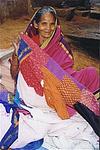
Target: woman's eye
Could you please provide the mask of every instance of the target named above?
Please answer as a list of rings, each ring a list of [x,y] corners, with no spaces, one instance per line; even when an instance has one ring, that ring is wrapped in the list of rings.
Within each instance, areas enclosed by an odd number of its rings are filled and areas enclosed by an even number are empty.
[[[45,22],[40,23],[45,26],[46,25],[48,24]]]
[[[55,27],[55,24],[53,23],[52,22],[51,27]]]

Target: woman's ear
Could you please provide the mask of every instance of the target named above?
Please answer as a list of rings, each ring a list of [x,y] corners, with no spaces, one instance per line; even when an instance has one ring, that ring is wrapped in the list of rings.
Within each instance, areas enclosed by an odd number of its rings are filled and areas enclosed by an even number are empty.
[[[38,28],[38,23],[37,25],[36,21],[34,21],[33,24],[36,29]]]

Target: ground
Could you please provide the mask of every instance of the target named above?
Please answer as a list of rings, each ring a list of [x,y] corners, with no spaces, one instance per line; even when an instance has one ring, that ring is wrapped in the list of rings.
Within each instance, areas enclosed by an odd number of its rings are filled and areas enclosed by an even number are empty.
[[[24,32],[29,22],[30,18],[31,17],[25,16],[19,19],[13,20],[9,19],[4,23],[0,25],[0,49],[3,48],[3,49],[8,48],[12,45],[12,41],[16,40],[18,36],[21,33],[19,32]],[[85,52],[80,49],[81,48],[75,47],[72,43],[74,57],[75,61],[75,69],[79,69],[87,66],[92,66],[96,67],[97,71],[99,71],[99,60],[95,58],[93,58],[90,56]],[[63,34],[66,29],[65,27],[63,30]],[[63,22],[61,25],[63,26]]]

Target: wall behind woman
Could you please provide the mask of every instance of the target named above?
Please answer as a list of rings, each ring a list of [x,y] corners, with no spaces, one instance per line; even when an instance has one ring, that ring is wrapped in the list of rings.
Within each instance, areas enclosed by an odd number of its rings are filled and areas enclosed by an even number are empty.
[[[25,15],[29,14],[28,13],[28,0],[7,0],[7,7],[9,11],[9,16],[13,18],[18,17]]]
[[[15,19],[24,15],[30,14],[29,13],[30,8],[29,10],[29,8],[31,4],[31,2],[30,4],[31,0],[0,0],[0,22],[3,23],[8,17],[11,18]]]
[[[36,7],[40,7],[45,5],[49,5],[55,7],[53,6],[58,7],[59,7],[61,3],[63,0],[31,0],[33,8]]]
[[[0,0],[0,24],[2,24],[5,20],[8,15],[7,6],[7,1],[5,0]]]

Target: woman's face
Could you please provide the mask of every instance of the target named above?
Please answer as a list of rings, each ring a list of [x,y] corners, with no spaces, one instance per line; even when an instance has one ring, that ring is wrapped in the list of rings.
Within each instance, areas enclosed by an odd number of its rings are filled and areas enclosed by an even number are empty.
[[[37,28],[39,33],[40,39],[44,40],[50,37],[55,29],[55,21],[54,17],[50,12],[49,14],[48,12],[44,14],[41,18],[40,22],[37,24],[36,23],[36,28]]]

